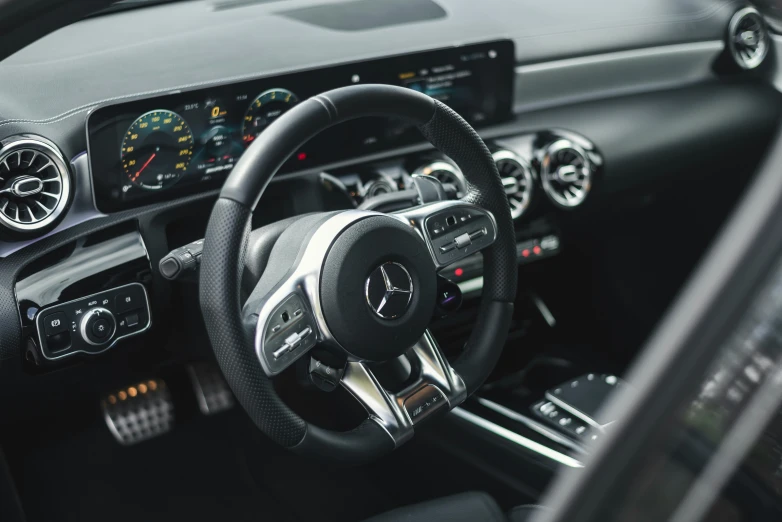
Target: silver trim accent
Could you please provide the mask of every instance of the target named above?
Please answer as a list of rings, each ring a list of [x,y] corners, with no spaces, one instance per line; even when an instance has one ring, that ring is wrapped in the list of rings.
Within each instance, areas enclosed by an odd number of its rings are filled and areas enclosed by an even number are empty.
[[[598,99],[683,86],[700,82],[714,77],[712,65],[714,61],[725,48],[724,40],[712,40],[611,52],[517,66],[514,97],[516,101],[514,111],[518,113]]]
[[[520,174],[507,177],[502,179],[506,194],[508,198],[511,211],[511,215],[514,220],[519,219],[526,211],[529,207],[534,191],[534,180],[531,167],[521,156],[507,149],[503,149],[491,154],[499,171],[501,162],[506,162],[511,164],[520,171]],[[500,175],[502,178],[502,171]]]
[[[530,429],[548,438],[556,443],[583,454],[587,453],[585,449],[572,440],[550,429],[544,425],[516,411],[484,398],[479,397],[475,397],[478,403],[487,408],[512,420],[523,424]]]
[[[79,327],[79,333],[84,341],[93,346],[101,346],[111,341],[113,336],[116,332],[116,319],[110,311],[102,307],[97,307],[89,310],[82,317]],[[97,343],[90,340],[86,329],[89,318],[97,314],[102,314],[104,313],[110,317],[112,322],[112,330],[104,342]]]
[[[34,243],[41,239],[55,234],[86,221],[107,216],[96,209],[92,188],[92,179],[90,174],[88,156],[83,153],[71,159],[71,165],[73,176],[73,199],[69,208],[61,222],[52,230],[40,236],[11,243],[0,242],[0,259],[5,257]]]
[[[433,262],[438,270],[451,265],[470,255],[474,254],[476,251],[471,252],[458,258],[448,260],[446,263],[440,263],[437,258],[434,247],[428,238],[426,231],[426,224],[430,216],[448,209],[469,208],[476,210],[488,217],[492,225],[492,230],[487,232],[491,236],[491,240],[486,246],[481,249],[486,248],[495,242],[497,238],[497,227],[496,220],[492,213],[480,207],[465,202],[461,200],[445,201],[436,202],[416,207],[388,215],[396,217],[414,228],[427,245],[429,249]]]
[[[41,193],[43,190],[43,181],[39,178],[27,175],[23,175],[15,178],[10,188],[5,190],[10,192],[17,197],[23,198]],[[27,183],[36,183],[36,188],[25,190],[20,189],[19,186]],[[40,201],[35,201],[44,208],[47,212],[52,210],[47,207],[43,206]],[[60,196],[48,193],[43,193],[47,195],[58,198]],[[48,179],[47,182],[53,181],[55,179]]]
[[[465,195],[467,188],[467,181],[460,169],[455,165],[449,162],[442,160],[437,160],[418,167],[410,176],[432,176],[442,183],[450,182],[454,181],[457,188],[457,197],[461,198]],[[435,175],[439,172],[447,172],[447,177],[451,177],[454,179],[446,181],[441,176]]]
[[[461,408],[455,408],[451,413],[457,417],[476,426],[484,429],[502,438],[526,449],[564,465],[573,468],[583,468],[584,466],[581,462],[567,455],[563,454],[525,437]]]
[[[380,265],[378,268],[381,272],[385,287],[385,295],[377,307],[372,303],[369,294],[369,289],[372,276],[375,270],[367,278],[365,284],[365,298],[368,305],[376,315],[384,319],[393,319],[404,313],[408,308],[414,292],[414,288],[411,276],[407,269],[399,263],[395,262],[387,262]],[[382,313],[382,310],[391,296],[399,294],[408,294],[407,302],[405,305],[405,309],[402,313],[388,316]],[[395,286],[388,275],[384,267],[389,264],[398,266],[405,274],[408,282],[409,291]]]
[[[326,322],[320,300],[320,276],[324,260],[333,242],[347,227],[360,220],[376,216],[392,217],[414,228],[426,244],[433,261],[438,268],[446,266],[438,263],[433,246],[428,240],[425,230],[426,221],[429,216],[447,209],[468,208],[479,211],[488,217],[492,224],[491,241],[488,246],[496,240],[497,233],[495,217],[489,212],[479,207],[458,200],[431,203],[410,209],[402,213],[388,214],[363,210],[348,210],[338,214],[324,222],[316,231],[306,248],[298,266],[292,268],[290,275],[273,289],[267,295],[259,304],[256,300],[252,305],[258,307],[254,344],[256,354],[265,373],[271,378],[305,354],[308,350],[301,350],[288,360],[283,368],[273,369],[274,361],[268,361],[263,350],[267,324],[271,316],[279,305],[292,294],[297,293],[305,296],[314,318],[316,340],[320,342],[344,349],[333,336]],[[250,312],[245,309],[243,313],[246,318]],[[447,264],[460,260],[452,259]]]
[[[343,230],[358,221],[369,217],[387,215],[378,212],[359,210],[348,210],[329,219],[318,228],[307,246],[299,264],[286,279],[275,287],[260,305],[256,327],[254,343],[255,351],[265,373],[271,377],[281,372],[284,368],[274,371],[267,360],[263,349],[267,323],[278,306],[293,293],[300,293],[306,296],[316,326],[315,333],[318,342],[330,344],[342,348],[334,338],[326,322],[320,303],[320,275],[325,257],[334,240],[341,234]],[[305,354],[308,350],[302,350],[289,360],[288,366]]]
[[[475,278],[467,280],[462,281],[457,284],[462,292],[464,298],[466,299],[480,294],[482,290],[483,286],[483,278],[484,277],[480,276]]]
[[[568,139],[559,139],[546,147],[541,163],[541,183],[544,191],[551,201],[560,207],[568,209],[576,207],[584,202],[590,190],[593,172],[591,160],[589,156],[583,148]],[[555,171],[551,170],[552,162],[557,161],[556,156],[564,151],[569,151],[580,158],[581,165],[577,166],[571,163],[558,165]],[[565,185],[566,189],[560,190],[556,185]]]
[[[52,308],[78,301],[87,300],[94,296],[110,291],[115,291],[135,285],[140,286],[144,294],[148,316],[147,326],[141,329],[116,338],[109,344],[99,351],[92,351],[76,350],[51,357],[46,355],[41,348],[40,352],[46,360],[53,361],[65,358],[79,353],[91,355],[96,355],[104,352],[112,348],[120,340],[140,334],[148,330],[152,325],[152,316],[147,291],[143,284],[135,282],[124,285],[85,296],[74,300],[54,304],[51,306],[40,310],[36,316],[36,328],[39,338],[45,338],[45,330],[42,329],[40,322],[41,317]]]
[[[547,391],[545,395],[546,399],[555,404],[572,415],[578,418],[598,430],[604,433],[604,427],[612,423],[604,425],[600,425],[597,421],[563,401],[551,393]]]
[[[364,406],[370,418],[383,428],[394,441],[396,448],[414,436],[414,423],[405,407],[405,402],[416,393],[428,386],[433,386],[445,397],[448,410],[464,402],[467,396],[466,386],[461,378],[442,355],[432,334],[427,330],[424,335],[408,352],[408,356],[415,358],[421,370],[416,381],[397,393],[391,393],[385,390],[367,366],[360,362],[349,362],[340,384],[347,390]]]
[[[770,45],[768,33],[763,18],[755,8],[747,7],[736,12],[731,19],[728,26],[727,37],[728,48],[732,57],[738,66],[746,70],[750,70],[758,67],[765,59],[768,53]],[[739,25],[748,18],[753,18],[758,27],[758,33],[759,37],[754,44],[754,50],[746,50],[753,45],[753,42],[742,42],[742,48],[739,48],[739,39],[746,40],[746,31],[737,35]]]
[[[555,327],[557,323],[556,319],[547,306],[543,300],[538,295],[534,293],[530,293],[530,296],[534,304],[546,322],[551,328]]]
[[[14,218],[10,217],[0,210],[0,224],[15,232],[31,232],[42,229],[50,225],[60,217],[67,207],[70,200],[71,186],[70,171],[64,158],[54,143],[42,137],[27,135],[18,135],[5,140],[0,151],[0,163],[10,170],[7,160],[14,153],[17,158],[17,165],[21,164],[23,153],[32,152],[33,156],[28,163],[28,167],[41,155],[50,160],[36,172],[41,173],[52,166],[56,170],[55,177],[40,180],[45,183],[57,180],[60,186],[59,195],[46,191],[46,195],[57,199],[52,209],[44,206],[45,212],[44,217],[36,218],[31,214],[31,221],[20,221],[18,205]],[[15,196],[22,198],[41,192],[43,187],[41,182],[41,188],[34,193],[19,194],[12,191]],[[34,178],[32,175],[24,177]]]

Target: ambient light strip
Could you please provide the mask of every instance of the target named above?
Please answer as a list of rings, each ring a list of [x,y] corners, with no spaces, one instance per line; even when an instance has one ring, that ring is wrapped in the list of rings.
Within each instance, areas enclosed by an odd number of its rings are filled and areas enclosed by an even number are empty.
[[[583,464],[575,459],[522,436],[514,432],[461,408],[454,408],[451,413],[456,416],[472,424],[487,430],[507,440],[559,463],[574,468],[584,468]]]

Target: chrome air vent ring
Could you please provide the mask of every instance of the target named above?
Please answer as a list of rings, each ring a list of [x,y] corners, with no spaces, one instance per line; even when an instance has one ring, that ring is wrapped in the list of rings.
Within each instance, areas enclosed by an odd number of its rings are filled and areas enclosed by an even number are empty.
[[[563,208],[571,208],[576,207],[583,203],[591,189],[593,172],[592,165],[588,155],[584,149],[567,139],[560,139],[550,144],[545,150],[541,163],[541,183],[545,193],[553,203]]]
[[[37,136],[22,135],[4,141],[0,147],[0,224],[12,232],[29,234],[41,231],[54,223],[61,217],[69,202],[71,193],[71,181],[68,166],[59,150],[52,142]]]
[[[420,167],[413,172],[413,175],[429,175],[440,181],[443,185],[450,184],[454,186],[457,193],[457,197],[461,198],[465,195],[467,188],[467,183],[464,175],[458,167],[448,161],[438,160],[429,163]]]
[[[525,160],[515,153],[509,150],[498,150],[492,155],[498,170],[511,209],[511,215],[514,220],[521,217],[529,207],[532,198],[534,187],[534,182],[531,168]]]
[[[727,39],[728,47],[732,57],[739,67],[747,70],[756,68],[763,62],[769,51],[769,38],[763,18],[755,8],[747,7],[736,12],[729,23]]]

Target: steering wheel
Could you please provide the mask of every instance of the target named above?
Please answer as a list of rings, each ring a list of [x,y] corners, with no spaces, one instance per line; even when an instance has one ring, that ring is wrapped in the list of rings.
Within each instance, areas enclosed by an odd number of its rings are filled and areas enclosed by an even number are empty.
[[[362,85],[336,89],[303,101],[272,123],[245,152],[226,181],[211,214],[204,242],[200,280],[200,303],[211,343],[219,364],[237,399],[258,427],[274,441],[299,453],[354,463],[373,459],[411,439],[416,426],[435,412],[454,408],[483,383],[497,362],[509,329],[516,289],[517,267],[514,232],[508,202],[489,150],[471,126],[446,105],[414,90],[384,85]],[[250,233],[251,217],[268,182],[287,158],[309,139],[334,124],[365,116],[400,117],[414,124],[429,141],[458,164],[470,186],[462,200],[433,202],[393,214],[356,210],[312,214],[287,222],[271,250],[265,269],[244,303],[241,294]],[[272,379],[318,345],[340,351],[347,361],[339,382],[365,407],[369,417],[352,431],[336,432],[307,423],[278,397]],[[426,328],[433,317],[437,288],[437,270],[483,250],[484,282],[480,313],[464,351],[451,366]],[[386,390],[371,369],[372,364],[405,356],[410,360],[411,376],[399,391]]]

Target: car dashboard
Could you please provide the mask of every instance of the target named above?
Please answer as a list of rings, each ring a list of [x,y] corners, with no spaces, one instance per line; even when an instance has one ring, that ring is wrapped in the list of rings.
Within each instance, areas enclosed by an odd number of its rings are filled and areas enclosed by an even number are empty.
[[[634,234],[616,235],[623,218],[645,208],[657,219],[686,220],[687,211],[654,204],[655,198],[719,198],[738,195],[760,158],[779,119],[778,93],[760,79],[769,71],[745,71],[733,64],[725,33],[737,6],[733,3],[647,1],[589,8],[570,1],[563,17],[552,17],[548,7],[529,13],[523,3],[405,0],[379,17],[362,2],[289,1],[284,2],[192,1],[96,16],[55,32],[0,63],[5,86],[0,87],[0,349],[0,395],[9,425],[33,407],[57,417],[59,408],[90,392],[104,393],[176,365],[211,358],[198,305],[196,277],[206,222],[223,183],[248,146],[279,116],[320,92],[351,85],[382,83],[414,89],[441,100],[462,115],[486,142],[499,171],[514,220],[522,299],[550,291],[581,304],[604,287],[593,274],[621,263],[622,242]],[[338,125],[300,145],[269,184],[253,216],[253,229],[305,213],[355,208],[391,212],[416,205],[415,177],[434,176],[453,200],[470,190],[460,169],[402,120],[370,118]],[[439,327],[446,350],[462,346],[481,291],[482,259],[479,253],[440,272],[459,286],[468,303],[458,325],[446,322]],[[127,27],[137,28],[132,42],[121,42],[117,36]],[[595,245],[611,243],[611,255],[593,254]],[[575,267],[561,260],[572,252],[578,260]],[[509,347],[519,340],[521,328],[510,336]]]

